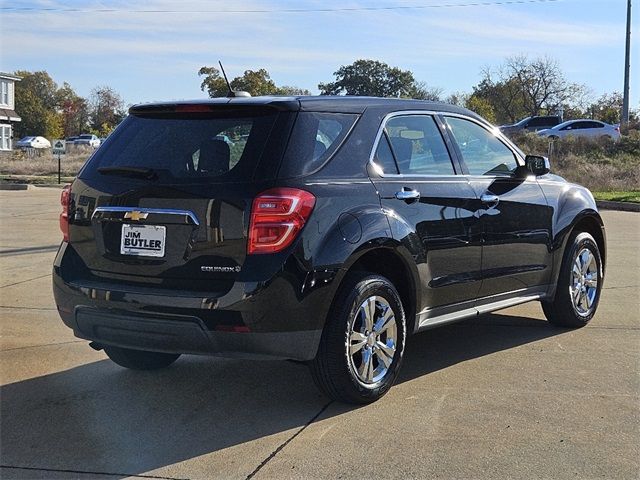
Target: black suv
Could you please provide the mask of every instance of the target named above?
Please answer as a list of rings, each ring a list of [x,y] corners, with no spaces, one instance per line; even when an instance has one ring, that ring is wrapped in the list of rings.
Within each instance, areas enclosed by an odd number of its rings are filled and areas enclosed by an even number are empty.
[[[258,97],[147,104],[132,107],[126,119],[87,162],[72,185],[63,191],[60,223],[64,238],[54,263],[53,284],[58,310],[65,324],[120,365],[138,370],[166,367],[184,353],[272,359],[289,359],[308,362],[317,385],[330,397],[349,402],[371,402],[387,392],[399,372],[407,334],[529,301],[540,300],[551,323],[572,327],[584,326],[596,312],[604,275],[605,231],[591,192],[551,174],[545,157],[526,156],[495,128],[470,111],[444,104],[419,101],[354,97]]]

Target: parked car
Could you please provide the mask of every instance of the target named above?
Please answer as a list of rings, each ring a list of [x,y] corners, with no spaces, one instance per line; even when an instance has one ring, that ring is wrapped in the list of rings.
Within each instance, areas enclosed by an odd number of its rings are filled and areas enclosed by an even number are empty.
[[[526,131],[530,132],[534,132],[545,129],[551,128],[561,123],[562,121],[561,117],[557,115],[551,115],[547,116],[533,116],[527,117],[514,124],[508,125],[503,125],[498,128],[505,134],[512,134]]]
[[[566,327],[585,326],[596,313],[605,272],[605,229],[590,191],[550,173],[546,157],[527,156],[485,120],[468,110],[445,104],[411,100],[324,96],[235,98],[136,105],[107,143],[90,158],[73,183],[62,191],[60,224],[63,240],[52,267],[56,308],[65,324],[122,367],[150,370],[169,366],[183,353],[266,359],[289,359],[308,362],[316,385],[332,399],[357,403],[374,402],[390,388],[399,373],[407,335],[525,302],[539,300],[550,323]],[[224,140],[212,138],[212,134],[248,133],[247,141],[231,149]]]
[[[538,135],[551,138],[563,138],[568,136],[594,138],[610,138],[617,141],[621,135],[619,125],[611,125],[597,120],[579,119],[565,122],[549,129],[539,131]]]
[[[21,139],[15,143],[15,147],[21,149],[33,148],[34,149],[42,149],[51,148],[51,143],[45,138],[41,136],[26,136]]]
[[[100,145],[100,139],[96,135],[88,134],[82,134],[75,139],[74,144],[77,145],[87,145],[94,148],[98,148]]]

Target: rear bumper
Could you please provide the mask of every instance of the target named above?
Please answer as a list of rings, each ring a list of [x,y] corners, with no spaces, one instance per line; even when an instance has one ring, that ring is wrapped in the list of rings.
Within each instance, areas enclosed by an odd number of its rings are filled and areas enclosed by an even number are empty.
[[[284,359],[311,360],[315,354],[322,331],[252,333],[220,332],[208,330],[202,320],[196,317],[178,316],[132,314],[128,312],[108,311],[92,308],[78,307],[72,316],[72,327],[76,336],[102,345],[161,352],[199,354],[261,359]]]
[[[267,281],[257,282],[236,281],[229,291],[223,292],[192,291],[154,286],[143,286],[94,278],[89,279],[73,264],[65,263],[67,246],[64,242],[53,265],[53,291],[58,311],[64,323],[73,329],[75,336],[102,344],[142,350],[252,358],[310,360],[315,357],[324,325],[336,286],[331,280],[334,274],[324,270],[318,274],[294,272],[288,264]]]

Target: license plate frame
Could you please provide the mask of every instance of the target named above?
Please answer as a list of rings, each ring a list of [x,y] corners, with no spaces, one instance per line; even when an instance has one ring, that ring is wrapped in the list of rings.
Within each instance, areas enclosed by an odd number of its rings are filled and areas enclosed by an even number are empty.
[[[158,225],[122,224],[120,244],[120,255],[161,258],[165,256],[166,238],[166,227]]]

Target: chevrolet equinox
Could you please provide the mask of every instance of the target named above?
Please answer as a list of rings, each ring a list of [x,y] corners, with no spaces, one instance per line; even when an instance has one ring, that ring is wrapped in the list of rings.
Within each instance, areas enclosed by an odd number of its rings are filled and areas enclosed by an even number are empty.
[[[156,369],[168,366],[184,353],[263,359],[288,359],[307,362],[318,387],[332,399],[355,403],[373,402],[387,392],[398,375],[408,334],[530,301],[540,301],[549,323],[565,327],[583,327],[595,314],[605,274],[605,230],[591,192],[550,173],[546,157],[526,156],[497,129],[469,110],[440,103],[359,97],[255,97],[137,105],[82,168],[74,182],[62,191],[60,223],[63,237],[53,268],[53,286],[58,311],[64,323],[119,365],[134,369]]]

